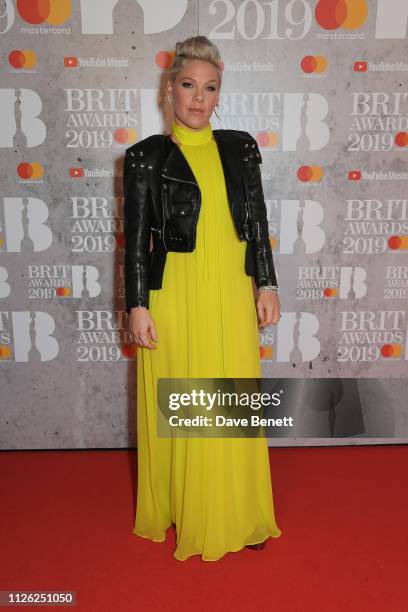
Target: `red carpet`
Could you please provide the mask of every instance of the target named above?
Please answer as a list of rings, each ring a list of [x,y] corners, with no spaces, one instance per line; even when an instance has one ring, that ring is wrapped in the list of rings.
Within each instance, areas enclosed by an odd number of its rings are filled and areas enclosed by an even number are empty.
[[[407,446],[385,446],[305,448],[275,448],[270,451],[276,518],[283,535],[277,540],[269,539],[264,551],[245,550],[228,554],[217,562],[205,562],[197,555],[183,562],[173,558],[174,532],[169,528],[167,543],[155,543],[132,534],[134,514],[137,452],[133,451],[40,451],[6,452],[0,453],[1,493],[1,557],[0,590],[71,590],[77,593],[77,611],[180,610],[190,607],[194,610],[246,610],[346,612],[406,611],[408,607],[405,583],[408,557],[407,504]]]

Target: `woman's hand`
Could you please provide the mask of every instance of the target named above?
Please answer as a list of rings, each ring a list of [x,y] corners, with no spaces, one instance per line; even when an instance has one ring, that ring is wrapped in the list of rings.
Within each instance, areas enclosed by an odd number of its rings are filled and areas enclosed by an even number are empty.
[[[270,324],[276,325],[281,317],[280,312],[280,304],[278,294],[271,291],[259,291],[256,303],[259,327],[264,327]]]
[[[149,348],[158,348],[151,341],[158,342],[155,326],[148,309],[144,307],[135,307],[130,310],[129,319],[129,330],[134,337],[138,346]]]

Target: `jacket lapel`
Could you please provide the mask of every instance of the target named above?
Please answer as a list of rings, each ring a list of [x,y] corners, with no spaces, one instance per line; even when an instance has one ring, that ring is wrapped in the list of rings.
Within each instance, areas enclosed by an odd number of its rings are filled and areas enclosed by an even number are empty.
[[[242,197],[242,187],[241,180],[243,175],[244,169],[240,148],[228,134],[228,132],[223,130],[214,130],[213,134],[216,141],[223,169],[228,197],[230,203],[235,202]]]
[[[192,182],[197,185],[198,185],[197,181],[186,159],[176,143],[172,141],[169,135],[165,135],[165,147],[166,151],[161,176],[168,176],[168,177],[183,181]]]
[[[221,163],[223,168],[227,193],[230,204],[242,198],[242,192],[241,179],[245,169],[239,149],[232,139],[227,134],[224,130],[213,130],[213,135],[217,145]],[[182,181],[192,182],[198,186],[197,180],[192,170],[178,145],[172,141],[169,135],[166,135],[166,149],[165,158],[162,170],[162,175]]]

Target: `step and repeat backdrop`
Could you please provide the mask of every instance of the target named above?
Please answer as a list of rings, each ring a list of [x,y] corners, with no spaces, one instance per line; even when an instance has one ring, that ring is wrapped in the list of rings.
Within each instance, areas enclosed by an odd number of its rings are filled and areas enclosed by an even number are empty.
[[[129,336],[124,301],[122,170],[125,149],[142,138],[168,130],[171,119],[162,95],[176,42],[197,34],[206,35],[220,48],[224,61],[223,84],[218,115],[211,118],[212,127],[245,130],[256,138],[262,154],[262,175],[282,310],[280,324],[260,331],[259,342],[264,377],[300,379],[292,406],[299,426],[285,438],[273,439],[273,445],[397,443],[408,440],[408,167],[408,1],[402,0],[71,0],[7,0],[0,3],[1,78],[0,93],[0,387],[1,401],[0,444],[2,449],[135,447],[136,443],[136,348]],[[327,400],[305,404],[300,381],[311,378],[334,379],[320,389]]]

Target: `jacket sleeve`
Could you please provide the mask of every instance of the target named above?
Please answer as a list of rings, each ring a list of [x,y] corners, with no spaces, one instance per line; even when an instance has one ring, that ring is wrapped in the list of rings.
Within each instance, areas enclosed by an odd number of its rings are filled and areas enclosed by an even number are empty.
[[[249,210],[252,223],[252,245],[255,263],[255,276],[254,278],[257,289],[262,286],[267,285],[273,285],[278,286],[269,235],[269,231],[266,206],[265,202],[260,169],[262,158],[256,140],[248,133],[249,141],[249,145],[245,150],[244,161],[248,167],[249,193]]]
[[[126,312],[129,313],[134,306],[143,306],[149,309],[149,262],[150,237],[151,193],[149,184],[145,176],[144,168],[138,162],[135,154],[127,149],[125,155],[123,171],[123,188],[124,202],[123,206],[124,222],[125,255],[124,259],[125,273],[125,292]]]

